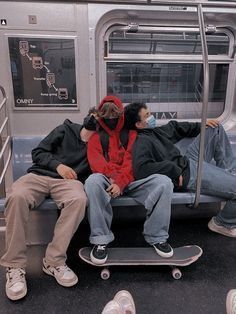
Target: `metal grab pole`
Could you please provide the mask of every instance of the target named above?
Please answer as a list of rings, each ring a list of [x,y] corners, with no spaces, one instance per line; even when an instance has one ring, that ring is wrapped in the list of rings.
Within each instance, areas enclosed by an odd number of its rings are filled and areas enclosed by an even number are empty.
[[[199,203],[200,194],[201,190],[202,168],[204,156],[205,133],[206,128],[207,112],[208,107],[209,87],[209,75],[208,52],[206,39],[204,20],[203,16],[202,7],[200,3],[198,6],[198,15],[200,31],[202,49],[203,65],[203,74],[204,72],[203,81],[203,95],[202,106],[201,129],[200,137],[199,152],[198,165],[197,172],[197,181],[196,186],[195,199],[193,204],[192,207],[197,207]]]
[[[3,100],[0,104],[0,117],[3,109],[4,109],[4,112],[5,118],[2,123],[0,127],[0,197],[4,197],[6,196],[5,185],[5,176],[9,166],[12,154],[11,141],[10,133],[9,120],[7,113],[6,101],[7,99],[5,90],[0,84],[0,92],[1,90],[3,96]],[[7,135],[3,142],[3,138],[2,133],[5,128],[7,129]],[[8,153],[6,161],[4,155],[4,154],[7,150],[8,148]]]

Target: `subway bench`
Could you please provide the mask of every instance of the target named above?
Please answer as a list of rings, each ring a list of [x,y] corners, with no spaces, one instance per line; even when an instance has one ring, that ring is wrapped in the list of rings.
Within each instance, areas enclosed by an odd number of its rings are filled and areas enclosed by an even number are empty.
[[[12,156],[13,178],[14,181],[25,174],[27,170],[32,164],[31,153],[32,149],[36,147],[43,138],[43,136],[18,136],[12,138]],[[173,194],[172,204],[182,204],[189,205],[194,203],[195,197],[195,192],[178,192]],[[119,197],[111,200],[111,204],[116,207],[135,206],[140,206],[140,203],[130,197],[124,196]],[[33,210],[41,210],[39,211],[47,210],[58,209],[55,203],[51,198],[47,198],[36,208]],[[219,202],[225,200],[219,197],[201,194],[199,202],[204,203]],[[192,140],[191,138],[185,138],[176,144],[182,153],[184,154],[188,146]],[[236,134],[229,134],[229,136],[233,149],[235,156],[236,154]],[[3,197],[0,201],[0,211],[4,211],[4,204],[5,200]]]

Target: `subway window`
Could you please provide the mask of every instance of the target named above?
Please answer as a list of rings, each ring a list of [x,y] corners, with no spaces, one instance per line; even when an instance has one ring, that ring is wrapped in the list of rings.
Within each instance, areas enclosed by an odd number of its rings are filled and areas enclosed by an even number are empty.
[[[172,117],[181,119],[188,118],[200,118],[201,112],[199,104],[202,100],[203,68],[201,64],[186,64],[142,63],[107,63],[107,93],[116,95],[126,103],[137,101],[141,101],[147,103],[152,111],[156,113],[157,117],[163,117],[170,118]],[[210,64],[210,83],[208,113],[209,118],[215,118],[221,115],[224,110],[229,66],[224,64]]]
[[[51,108],[77,108],[76,86],[75,63],[75,46],[74,39],[49,38],[9,37],[8,39],[14,97],[15,102],[14,107],[18,109],[36,108],[40,109]]]
[[[122,26],[113,26],[108,29],[104,38],[104,59],[106,71],[106,92],[117,96],[125,103],[136,101],[141,101],[146,103],[157,118],[170,119],[197,119],[201,117],[203,90],[203,71],[201,38],[197,28],[141,26],[134,23],[132,25]],[[234,40],[234,36],[229,30],[210,27],[206,33],[209,62],[209,74],[210,78],[208,112],[208,118],[217,118],[224,112],[227,93],[227,88],[230,65],[233,60],[231,56]]]

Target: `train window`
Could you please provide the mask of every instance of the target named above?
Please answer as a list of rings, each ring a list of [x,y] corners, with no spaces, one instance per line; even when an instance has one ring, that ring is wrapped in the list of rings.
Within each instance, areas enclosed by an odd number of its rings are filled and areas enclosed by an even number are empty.
[[[146,33],[131,33],[124,31],[113,31],[109,38],[109,54],[182,54],[201,54],[202,52],[201,41],[199,33],[193,32],[190,33],[186,31],[179,33],[156,33],[152,32]],[[228,54],[229,50],[229,39],[228,35],[221,33],[217,33],[206,35],[209,56],[210,55]]]
[[[202,100],[202,87],[203,73],[201,64],[167,64],[163,63],[159,64],[151,63],[108,63],[107,68],[107,80],[108,84],[107,89],[107,94],[113,94],[121,98],[123,102],[127,103],[135,101],[142,101],[148,104],[151,109],[158,117],[167,118],[177,118],[181,119],[188,118],[200,118],[201,112],[199,104]],[[224,109],[228,72],[228,65],[222,64],[210,64],[210,87],[209,100],[208,117],[214,118],[220,116]]]
[[[12,78],[15,103],[15,108],[20,109],[39,108],[37,109],[54,108],[77,108],[76,87],[75,62],[75,44],[74,39],[50,38],[10,37],[8,38],[10,57]]]
[[[140,26],[134,23],[127,26],[113,25],[105,32],[104,41],[104,58],[106,75],[106,93],[115,95],[121,98],[124,103],[139,101],[147,103],[151,110],[158,118],[169,119],[197,119],[201,117],[203,90],[203,73],[201,40],[198,28]],[[209,27],[206,37],[208,48],[210,76],[208,118],[217,118],[224,112],[227,93],[228,78],[233,54],[234,36],[228,29]]]

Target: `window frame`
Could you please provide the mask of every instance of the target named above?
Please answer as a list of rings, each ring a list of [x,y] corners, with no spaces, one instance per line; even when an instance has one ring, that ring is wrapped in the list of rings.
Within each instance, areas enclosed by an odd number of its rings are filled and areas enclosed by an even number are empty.
[[[112,62],[123,63],[127,62],[144,63],[190,63],[203,63],[202,54],[167,54],[139,54],[135,55],[131,54],[116,54],[108,53],[108,38],[113,31],[127,29],[129,25],[118,20],[105,24],[98,37],[100,41],[99,50],[99,54],[101,57],[99,60],[99,78],[101,83],[99,89],[101,97],[106,94],[107,84],[107,63]],[[233,96],[231,91],[233,87],[230,80],[233,74],[234,54],[235,36],[227,27],[217,27],[216,32],[226,34],[229,38],[229,46],[228,55],[208,55],[208,60],[209,64],[229,64],[228,81],[226,91],[224,111],[222,113],[218,118],[222,120],[227,117],[231,108],[226,104],[231,102]],[[192,31],[193,32],[199,31],[199,27],[180,27],[171,25],[171,27],[165,26],[158,26],[158,30],[165,30],[169,32],[172,30],[179,33],[180,30],[188,32]],[[193,118],[192,121],[199,121],[199,118]],[[185,119],[177,119],[181,121]],[[148,27],[153,27],[153,25]]]

